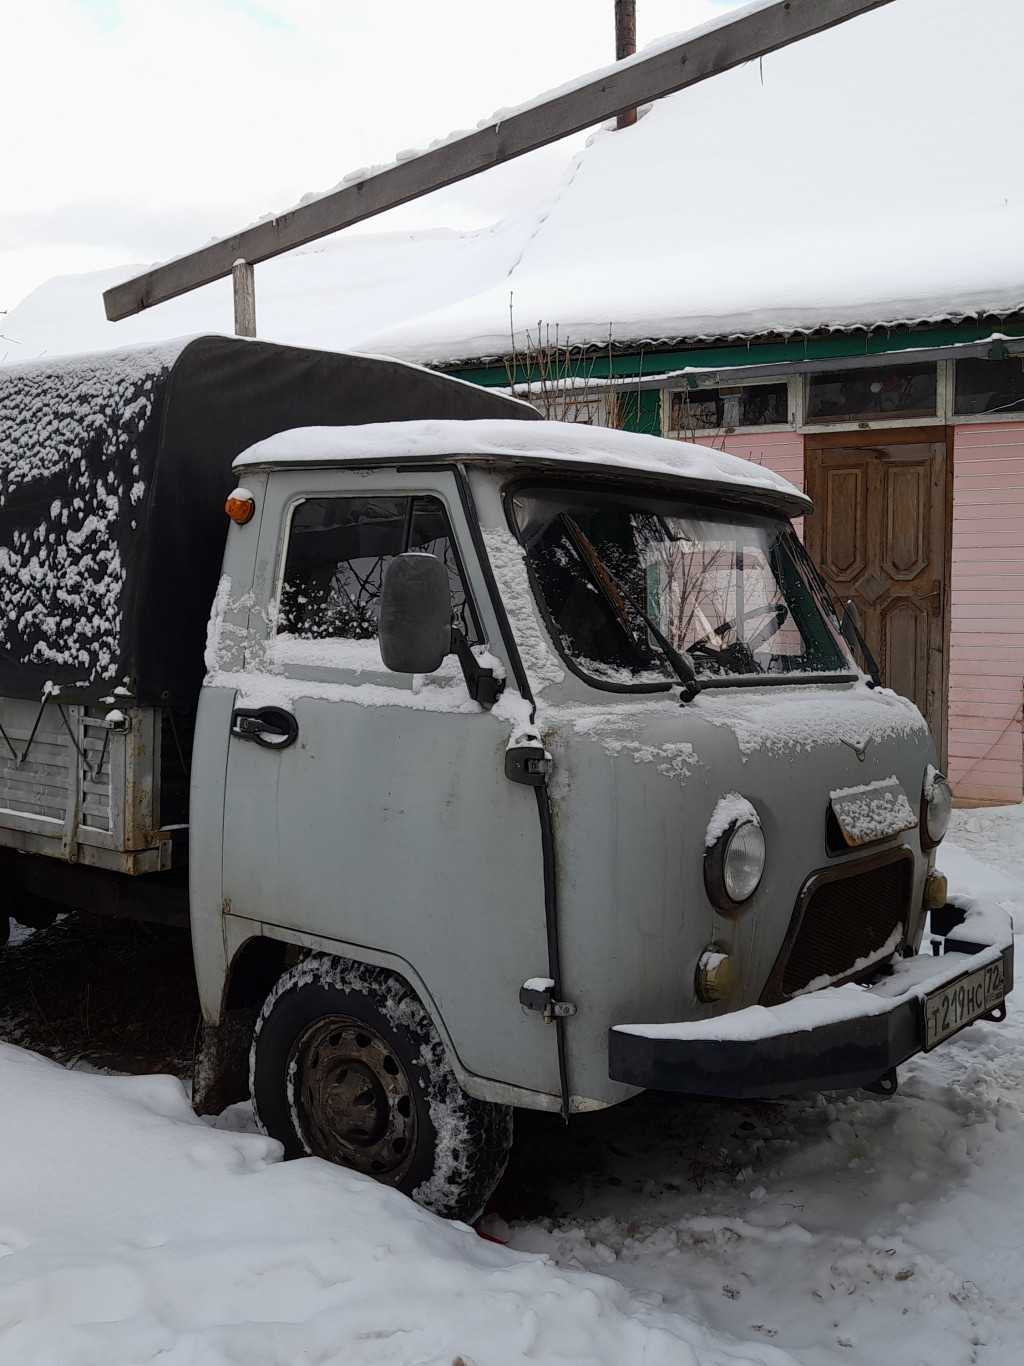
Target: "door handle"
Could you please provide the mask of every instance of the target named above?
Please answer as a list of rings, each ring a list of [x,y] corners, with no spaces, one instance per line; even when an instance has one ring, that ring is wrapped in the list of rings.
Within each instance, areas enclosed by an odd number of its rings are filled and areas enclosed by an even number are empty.
[[[921,595],[921,600],[930,604],[930,609],[933,616],[941,615],[943,608],[943,582],[938,579],[933,579],[930,591]]]
[[[264,707],[256,709],[236,709],[232,715],[231,734],[239,738],[252,741],[264,747],[283,750],[295,743],[298,737],[298,724],[293,714],[279,707]]]

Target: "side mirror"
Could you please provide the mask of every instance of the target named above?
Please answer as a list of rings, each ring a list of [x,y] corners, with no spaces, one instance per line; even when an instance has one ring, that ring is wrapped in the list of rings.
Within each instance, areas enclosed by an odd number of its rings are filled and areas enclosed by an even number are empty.
[[[451,650],[451,595],[447,570],[438,557],[422,552],[409,552],[394,557],[386,568],[381,586],[378,623],[379,641],[382,659],[387,670],[409,674],[426,674],[436,670]]]

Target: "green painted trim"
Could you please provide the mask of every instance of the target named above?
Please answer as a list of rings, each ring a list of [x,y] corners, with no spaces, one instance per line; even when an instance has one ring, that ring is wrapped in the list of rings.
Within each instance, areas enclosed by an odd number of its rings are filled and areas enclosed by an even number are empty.
[[[620,400],[619,419],[623,430],[645,433],[658,436],[662,436],[661,419],[661,392],[658,388],[636,392],[625,393]]]
[[[616,356],[580,354],[578,373],[598,380],[614,376],[646,378],[692,366],[715,368],[754,364],[784,365],[789,362],[867,355],[886,355],[906,350],[927,349],[979,341],[993,334],[993,325],[962,324],[947,327],[922,329],[904,333],[838,334],[774,343],[749,343],[683,350],[641,352],[637,354]],[[448,372],[468,381],[487,387],[509,386],[509,374],[505,364],[469,368],[445,367]],[[1024,336],[1024,321],[1008,324],[1000,322],[998,330],[1010,336]],[[525,383],[529,377],[523,366],[516,370],[515,383]]]

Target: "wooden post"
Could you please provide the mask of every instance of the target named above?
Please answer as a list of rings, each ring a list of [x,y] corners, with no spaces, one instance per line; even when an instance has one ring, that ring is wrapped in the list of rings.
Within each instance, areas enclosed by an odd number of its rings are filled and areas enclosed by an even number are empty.
[[[635,0],[614,0],[616,51],[616,60],[620,61],[636,52],[636,13]],[[636,123],[637,115],[636,110],[632,109],[619,114],[617,118],[617,128],[622,129]]]
[[[255,291],[254,266],[244,260],[240,259],[234,262],[232,269],[234,312],[234,335],[256,338]]]

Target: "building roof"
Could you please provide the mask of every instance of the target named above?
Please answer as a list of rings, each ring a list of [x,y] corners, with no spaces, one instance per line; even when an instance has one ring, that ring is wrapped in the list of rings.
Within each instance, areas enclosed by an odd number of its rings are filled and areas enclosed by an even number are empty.
[[[302,344],[366,349],[431,364],[452,364],[509,354],[511,318],[519,348],[538,327],[563,344],[632,347],[683,341],[885,328],[1017,313],[1024,308],[1024,169],[1016,148],[1016,92],[1024,40],[1024,5],[1012,0],[895,0],[877,11],[660,101],[629,130],[599,132],[568,169],[563,188],[543,209],[480,232],[341,236],[258,268],[257,307],[261,335]],[[73,349],[225,325],[230,308],[227,285],[211,286],[124,323],[104,323],[99,293],[115,277],[107,273],[47,285],[9,315],[3,331],[25,348]],[[87,289],[90,317],[80,306]]]

